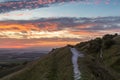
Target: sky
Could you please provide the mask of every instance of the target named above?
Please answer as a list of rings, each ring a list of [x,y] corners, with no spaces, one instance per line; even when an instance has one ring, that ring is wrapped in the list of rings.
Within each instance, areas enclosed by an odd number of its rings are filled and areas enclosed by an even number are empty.
[[[73,44],[73,45],[80,42],[85,41],[92,39],[96,37],[100,37],[104,35],[110,33],[108,34],[120,33],[120,0],[0,0],[0,48],[39,48],[50,49],[52,48],[64,46],[68,44]]]

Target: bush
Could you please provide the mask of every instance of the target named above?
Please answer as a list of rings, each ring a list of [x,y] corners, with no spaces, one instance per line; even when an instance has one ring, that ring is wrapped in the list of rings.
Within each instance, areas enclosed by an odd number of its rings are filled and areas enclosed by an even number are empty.
[[[111,39],[107,39],[103,41],[103,48],[106,49],[110,48],[115,42],[115,41]]]
[[[101,48],[102,40],[101,38],[97,38],[94,40],[92,40],[88,43],[90,43],[90,45],[88,49],[88,51],[93,52],[99,52]]]
[[[103,48],[106,49],[110,48],[115,42],[113,39],[116,35],[117,37],[117,34],[113,35],[112,35],[106,34],[108,35],[103,36]]]

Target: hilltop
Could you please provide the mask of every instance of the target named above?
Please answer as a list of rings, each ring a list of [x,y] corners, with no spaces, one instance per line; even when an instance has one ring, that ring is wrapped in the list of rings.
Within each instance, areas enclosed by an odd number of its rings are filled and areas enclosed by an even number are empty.
[[[84,54],[84,57],[82,57],[78,58],[78,63],[79,69],[81,73],[81,79],[79,80],[120,80],[120,35],[117,34],[113,35],[109,35],[107,34],[101,38],[97,38],[92,40],[80,43],[73,46],[70,45],[60,48],[53,49],[49,54],[36,61],[32,61],[34,62],[28,64],[25,68],[19,71],[14,73],[7,76],[0,80],[74,80],[74,76],[72,60],[71,61],[72,55],[72,51],[71,53],[70,47],[74,47],[76,49],[80,52]]]
[[[79,66],[81,66],[80,70],[82,70],[82,80],[120,80],[120,35],[116,34],[114,35],[110,35],[108,34],[102,37],[103,38],[98,38],[85,42],[80,43],[74,46],[80,51],[83,51],[85,54],[85,58],[83,59],[79,59]]]

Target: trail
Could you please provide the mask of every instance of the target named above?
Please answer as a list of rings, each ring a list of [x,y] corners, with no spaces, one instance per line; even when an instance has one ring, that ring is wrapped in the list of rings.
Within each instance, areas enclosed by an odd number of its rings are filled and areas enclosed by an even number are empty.
[[[73,55],[72,58],[73,67],[74,75],[74,80],[80,80],[81,78],[81,73],[79,69],[78,63],[78,59],[79,57],[83,57],[85,56],[74,48],[70,48],[71,51]]]

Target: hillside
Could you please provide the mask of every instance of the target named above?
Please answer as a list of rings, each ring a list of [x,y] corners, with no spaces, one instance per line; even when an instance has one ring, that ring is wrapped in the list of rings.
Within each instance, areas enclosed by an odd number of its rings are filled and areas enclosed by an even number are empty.
[[[71,46],[69,45],[65,47],[54,49],[50,52],[49,53],[49,54],[42,58],[29,64],[28,65],[26,68],[18,72],[17,72],[5,77],[2,79],[0,80],[74,80],[74,76],[72,60],[72,53],[70,49],[70,47],[73,47],[79,51],[77,52],[80,52],[84,54],[84,57],[79,57],[78,60],[78,66],[81,73],[81,79],[76,79],[79,80],[120,80],[120,35],[114,34],[116,35],[106,35],[101,38],[96,38],[96,39],[85,42],[80,43],[74,46]]]
[[[14,74],[6,77],[2,80],[73,80],[73,76],[72,78],[73,75],[71,59],[71,53],[68,47],[63,47],[63,48],[52,50],[48,55],[41,59],[28,65],[28,67],[25,67],[27,68]]]
[[[114,35],[106,35],[101,38],[96,38],[96,39],[85,42],[80,43],[75,46],[79,51],[83,51],[85,54],[85,58],[83,59],[79,59],[79,66],[81,66],[80,69],[82,72],[82,80],[120,80],[120,36],[116,34]]]

